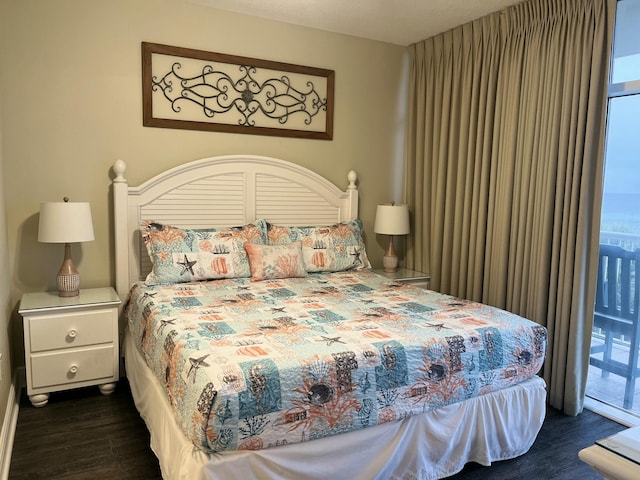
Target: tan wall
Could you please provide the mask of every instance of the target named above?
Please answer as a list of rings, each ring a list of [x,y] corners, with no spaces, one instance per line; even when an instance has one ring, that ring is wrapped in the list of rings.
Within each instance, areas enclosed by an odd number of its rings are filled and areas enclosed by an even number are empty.
[[[191,160],[223,154],[244,153],[279,157],[311,168],[340,186],[347,187],[346,173],[354,168],[359,174],[361,215],[368,237],[368,250],[374,265],[380,265],[386,239],[374,236],[372,229],[377,203],[400,199],[404,129],[406,50],[402,47],[237,15],[178,0],[30,0],[12,1],[0,0],[0,73],[7,228],[13,307],[22,292],[54,289],[56,273],[62,260],[62,246],[37,243],[38,210],[41,201],[55,201],[67,196],[76,201],[91,202],[96,240],[71,248],[85,288],[113,284],[113,245],[110,218],[110,167],[117,158],[127,161],[130,185],[136,185],[162,170]],[[152,128],[142,126],[140,42],[145,41],[331,69],[336,71],[334,138],[328,141]],[[14,335],[16,349],[21,341],[18,333]]]
[[[0,375],[2,379],[0,382],[0,415],[4,416],[9,398],[12,377],[11,366],[11,354],[9,342],[10,336],[12,303],[10,294],[11,286],[9,273],[10,269],[8,260],[7,231],[5,213],[5,185],[3,171],[2,136],[2,106],[0,102],[0,352],[2,355],[0,362]]]

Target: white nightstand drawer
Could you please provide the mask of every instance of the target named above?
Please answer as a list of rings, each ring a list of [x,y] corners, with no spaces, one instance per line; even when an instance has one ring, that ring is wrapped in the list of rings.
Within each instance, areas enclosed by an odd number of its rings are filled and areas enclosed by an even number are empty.
[[[31,385],[32,389],[55,386],[100,379],[111,379],[115,377],[114,366],[114,346],[110,345],[96,348],[65,351],[41,355],[35,355],[31,357]]]
[[[35,352],[103,343],[112,343],[114,338],[113,325],[114,308],[73,313],[66,313],[62,315],[47,315],[29,319],[30,340],[31,352]]]

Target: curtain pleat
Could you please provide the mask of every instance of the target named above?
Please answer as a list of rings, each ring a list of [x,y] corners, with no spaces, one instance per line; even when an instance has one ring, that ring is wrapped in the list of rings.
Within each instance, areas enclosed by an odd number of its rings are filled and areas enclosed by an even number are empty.
[[[603,175],[608,67],[616,0],[530,0],[410,46],[409,127],[407,137],[406,200],[412,211],[413,229],[407,244],[407,266],[430,272],[432,289],[508,309],[548,327],[548,354],[543,373],[549,387],[550,404],[572,415],[582,411],[593,313]]]

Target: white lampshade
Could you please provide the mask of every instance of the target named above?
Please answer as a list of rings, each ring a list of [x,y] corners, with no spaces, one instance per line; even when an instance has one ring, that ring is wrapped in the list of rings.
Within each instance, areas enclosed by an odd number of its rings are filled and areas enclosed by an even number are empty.
[[[407,204],[382,204],[377,206],[374,228],[374,232],[379,234],[394,235],[405,235],[410,233],[409,216],[409,210]]]
[[[90,204],[82,202],[47,202],[41,204],[38,234],[38,241],[46,243],[73,243],[91,241],[95,239],[92,223]]]

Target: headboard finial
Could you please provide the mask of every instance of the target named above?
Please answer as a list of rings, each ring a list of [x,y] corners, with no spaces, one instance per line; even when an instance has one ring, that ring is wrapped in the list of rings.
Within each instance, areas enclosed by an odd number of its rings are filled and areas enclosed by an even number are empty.
[[[124,178],[124,174],[126,171],[126,163],[118,158],[113,165],[112,169],[116,176],[113,181],[115,183],[126,183],[126,179]]]
[[[357,176],[356,171],[352,170],[348,172],[347,178],[349,182],[348,189],[357,189],[356,184]]]

